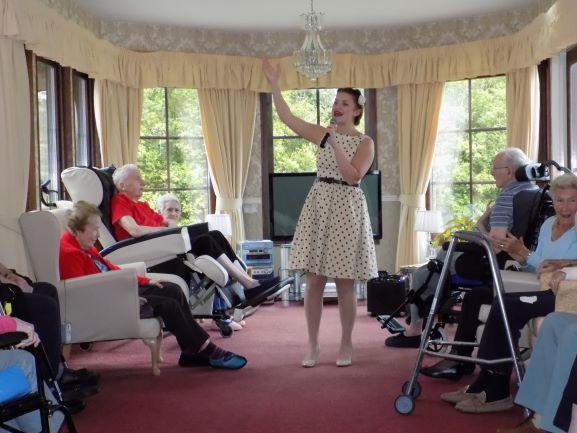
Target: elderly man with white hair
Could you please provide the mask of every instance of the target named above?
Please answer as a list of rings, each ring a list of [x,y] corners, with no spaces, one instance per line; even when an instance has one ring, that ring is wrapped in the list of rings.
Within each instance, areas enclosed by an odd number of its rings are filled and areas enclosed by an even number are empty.
[[[144,189],[145,183],[137,166],[132,164],[127,164],[117,169],[113,174],[114,183],[118,191],[111,199],[111,219],[116,239],[120,241],[132,237],[139,237],[149,233],[153,233],[171,227],[176,227],[179,223],[173,218],[164,216],[156,212],[145,202],[140,200]],[[195,236],[191,241],[191,251],[195,256],[208,255],[214,258],[225,268],[229,275],[237,281],[246,289],[266,290],[279,282],[275,279],[264,282],[254,279],[248,275],[224,235],[217,231],[211,231],[205,234]],[[173,195],[173,201],[178,199]]]

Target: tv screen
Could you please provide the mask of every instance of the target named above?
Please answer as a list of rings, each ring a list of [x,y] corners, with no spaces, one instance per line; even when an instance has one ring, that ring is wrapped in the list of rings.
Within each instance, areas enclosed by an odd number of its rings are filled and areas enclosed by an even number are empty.
[[[316,178],[316,173],[274,173],[269,175],[270,206],[269,215],[271,226],[271,238],[276,241],[288,241],[292,240],[297,222],[306,197]],[[375,170],[367,173],[361,182],[361,188],[365,193],[374,239],[382,239],[381,187],[380,171]]]

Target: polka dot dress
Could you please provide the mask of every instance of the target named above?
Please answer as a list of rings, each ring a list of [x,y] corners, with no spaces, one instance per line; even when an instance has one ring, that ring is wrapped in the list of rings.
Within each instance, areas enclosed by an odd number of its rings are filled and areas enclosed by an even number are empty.
[[[332,278],[343,278],[361,280],[367,280],[377,276],[377,265],[372,231],[365,197],[361,188],[338,184],[331,184],[317,181],[313,185],[305,201],[294,235],[290,263],[292,269],[298,269]],[[341,175],[331,146],[327,145],[324,149],[319,147],[317,155],[317,176],[344,180]],[[336,140],[350,161],[353,157],[359,144],[365,136],[353,136],[336,133]]]

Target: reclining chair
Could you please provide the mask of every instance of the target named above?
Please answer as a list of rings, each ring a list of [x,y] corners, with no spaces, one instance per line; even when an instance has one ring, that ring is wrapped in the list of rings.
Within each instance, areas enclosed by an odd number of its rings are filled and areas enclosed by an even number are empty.
[[[83,343],[109,340],[140,339],[150,348],[153,374],[158,375],[160,371],[158,365],[161,361],[160,350],[162,339],[162,327],[158,318],[140,319],[140,310],[137,279],[137,275],[143,275],[149,278],[173,282],[181,287],[188,297],[188,287],[180,277],[169,274],[148,274],[143,263],[121,264],[122,270],[62,280],[59,271],[59,243],[61,235],[64,231],[66,211],[60,208],[50,211],[33,211],[21,215],[20,223],[30,264],[36,280],[49,282],[57,288],[59,296],[62,325],[62,339],[64,344]]]
[[[213,312],[213,302],[216,291],[229,308],[235,308],[235,320],[240,320],[248,309],[276,296],[290,286],[292,278],[283,281],[266,291],[257,293],[248,300],[240,292],[227,287],[229,283],[229,276],[224,267],[211,257],[206,255],[195,257],[189,252],[191,248],[191,236],[207,233],[209,229],[207,223],[202,223],[191,226],[165,230],[140,237],[118,241],[114,238],[110,215],[110,200],[116,190],[112,180],[113,168],[99,169],[84,167],[72,167],[63,171],[61,175],[62,180],[73,201],[83,200],[98,206],[103,215],[100,242],[103,248],[101,254],[112,262],[120,264],[134,261],[145,262],[148,271],[166,272],[166,265],[170,262],[180,262],[193,272],[189,281],[190,287],[190,303],[193,314],[197,317],[214,317]]]

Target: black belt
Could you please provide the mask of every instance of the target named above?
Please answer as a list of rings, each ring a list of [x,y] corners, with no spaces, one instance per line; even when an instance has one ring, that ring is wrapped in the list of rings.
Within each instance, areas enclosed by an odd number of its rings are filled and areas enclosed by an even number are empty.
[[[359,187],[359,184],[350,184],[345,181],[340,180],[328,177],[317,177],[316,180],[317,181],[325,183],[333,184],[337,184],[354,187]]]

